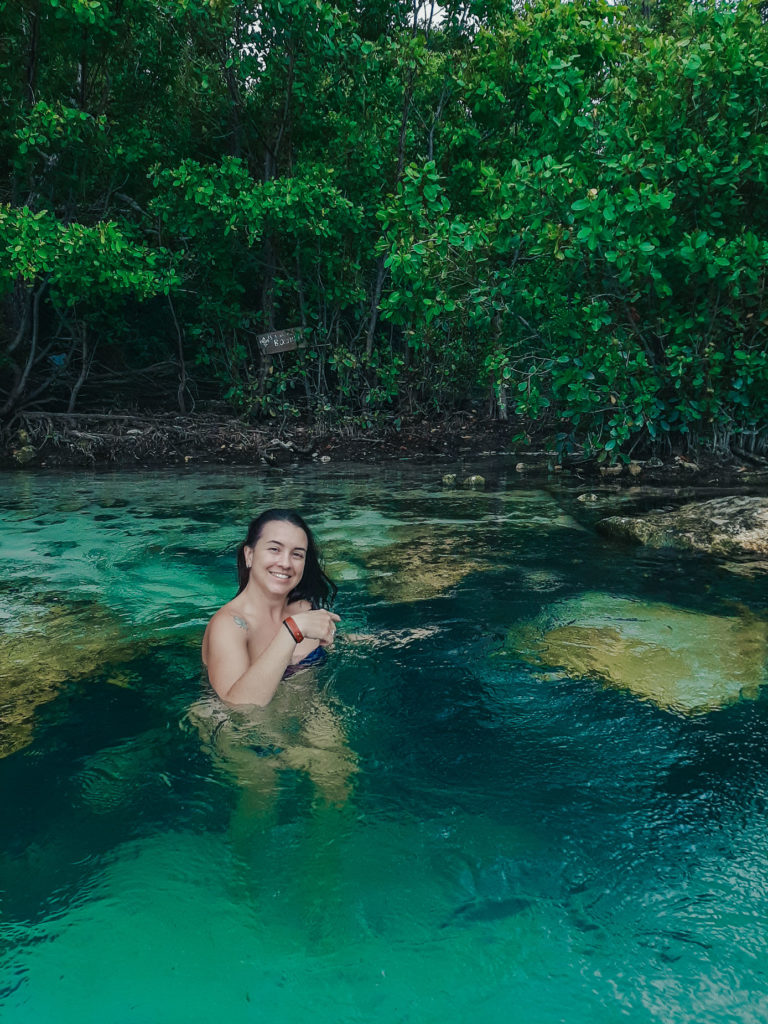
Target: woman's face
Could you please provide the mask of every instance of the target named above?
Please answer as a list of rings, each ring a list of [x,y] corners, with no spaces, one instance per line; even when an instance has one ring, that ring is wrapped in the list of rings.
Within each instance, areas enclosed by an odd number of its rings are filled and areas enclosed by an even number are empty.
[[[286,521],[275,520],[267,523],[263,528],[261,534],[252,548],[246,547],[244,551],[246,563],[250,570],[250,580],[271,595],[286,595],[297,586],[303,575],[307,551],[308,539],[304,530]]]

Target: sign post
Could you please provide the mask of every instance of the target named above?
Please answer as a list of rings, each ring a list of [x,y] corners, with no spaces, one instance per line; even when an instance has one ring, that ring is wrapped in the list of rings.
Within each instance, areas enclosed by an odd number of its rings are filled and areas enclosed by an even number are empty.
[[[265,333],[257,336],[257,340],[261,353],[266,356],[282,352],[295,350],[301,346],[303,332],[302,328],[297,328]]]
[[[305,345],[303,328],[294,328],[257,335],[256,339],[260,353],[260,380],[259,393],[263,396],[265,387],[266,377],[268,373],[272,355],[295,350]]]

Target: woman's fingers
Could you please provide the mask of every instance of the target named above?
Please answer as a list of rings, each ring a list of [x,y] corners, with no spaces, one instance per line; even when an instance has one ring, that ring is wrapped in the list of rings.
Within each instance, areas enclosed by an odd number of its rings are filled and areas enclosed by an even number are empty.
[[[336,632],[336,627],[335,623],[340,621],[340,617],[332,613],[328,613],[328,624],[326,634],[322,641],[326,644],[333,643]]]
[[[293,617],[305,637],[316,639],[327,644],[333,641],[336,631],[336,623],[340,621],[340,616],[323,609],[300,613]]]

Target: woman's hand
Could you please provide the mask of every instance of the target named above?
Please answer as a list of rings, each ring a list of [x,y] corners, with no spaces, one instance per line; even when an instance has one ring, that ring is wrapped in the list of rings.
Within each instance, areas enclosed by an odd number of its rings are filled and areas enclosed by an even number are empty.
[[[336,623],[340,621],[340,616],[324,609],[319,609],[293,614],[292,618],[305,638],[317,639],[322,647],[333,643],[336,631]]]

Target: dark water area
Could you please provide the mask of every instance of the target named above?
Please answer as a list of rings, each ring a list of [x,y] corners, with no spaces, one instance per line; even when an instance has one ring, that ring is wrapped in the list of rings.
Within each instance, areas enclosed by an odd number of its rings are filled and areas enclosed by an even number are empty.
[[[764,575],[707,559],[617,545],[597,535],[569,489],[526,489],[503,473],[487,492],[443,491],[438,469],[333,467],[259,474],[233,470],[91,476],[9,474],[0,480],[0,611],[5,633],[0,696],[0,1004],[4,1021],[206,1021],[214,1018],[340,1021],[763,1022],[768,1015],[768,778],[767,601]],[[317,529],[330,574],[338,581],[342,636],[329,660],[264,712],[225,709],[201,681],[199,643],[206,620],[234,590],[234,549],[250,516],[271,505],[299,507]]]

